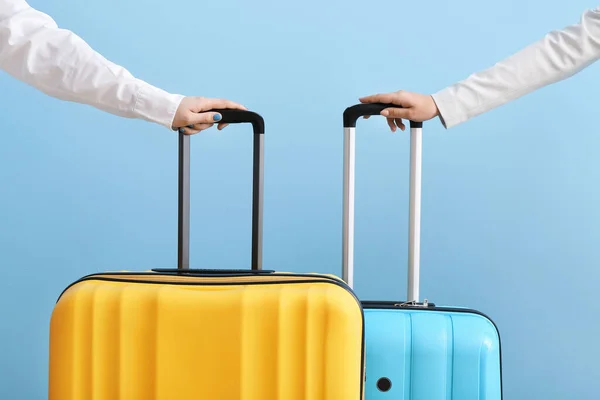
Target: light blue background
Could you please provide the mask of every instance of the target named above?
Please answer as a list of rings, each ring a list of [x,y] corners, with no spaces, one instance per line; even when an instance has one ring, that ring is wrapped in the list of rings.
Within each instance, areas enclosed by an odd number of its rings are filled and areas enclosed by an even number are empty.
[[[597,6],[592,0],[550,1],[457,2],[384,0],[373,3],[353,1],[161,1],[155,0],[51,1],[31,0],[31,4],[54,16],[61,26],[72,29],[108,58],[129,68],[135,75],[169,91],[234,99],[261,113],[267,121],[265,188],[264,265],[269,269],[339,273],[341,260],[342,111],[364,94],[402,89],[431,93],[497,61],[555,29],[577,21],[584,9]],[[600,325],[597,298],[600,258],[600,134],[597,122],[600,65],[595,65],[569,80],[544,89],[446,132],[437,120],[425,125],[423,172],[422,295],[439,304],[474,307],[492,316],[502,334],[505,399],[597,399]],[[47,391],[48,323],[55,299],[65,286],[82,275],[103,270],[174,267],[176,258],[176,135],[157,125],[115,117],[88,107],[51,99],[2,73],[0,77],[0,267],[0,399],[42,399]],[[401,299],[405,297],[407,222],[408,134],[389,134],[383,119],[360,121],[357,145],[356,258],[358,294],[365,299]],[[247,126],[231,126],[223,133],[210,132],[193,138],[192,167],[192,264],[197,267],[247,267],[249,258],[251,136]]]

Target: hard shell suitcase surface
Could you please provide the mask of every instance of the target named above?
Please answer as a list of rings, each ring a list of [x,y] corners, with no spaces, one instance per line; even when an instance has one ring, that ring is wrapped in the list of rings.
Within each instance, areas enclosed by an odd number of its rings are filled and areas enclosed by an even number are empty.
[[[366,337],[366,367],[365,400],[502,400],[501,345],[498,328],[487,316],[475,310],[457,307],[440,307],[425,300],[419,301],[420,245],[420,226],[422,123],[411,122],[410,191],[408,270],[408,299],[403,301],[363,301]],[[367,115],[378,115],[386,108],[399,106],[388,104],[361,104],[347,108],[344,113],[344,191],[343,214],[343,267],[342,277],[352,288],[354,276],[354,216],[355,132],[357,119]]]
[[[226,123],[251,122],[254,127],[252,254],[251,268],[234,270],[189,269],[189,136],[179,135],[179,247],[177,268],[132,272],[107,272],[88,275],[69,285],[59,297],[52,314],[50,326],[49,400],[153,400],[229,399],[252,400],[285,399],[362,400],[364,376],[364,318],[361,305],[349,287],[340,279],[329,275],[284,273],[262,269],[261,240],[262,234],[262,185],[264,122],[258,114],[242,111],[218,110]]]

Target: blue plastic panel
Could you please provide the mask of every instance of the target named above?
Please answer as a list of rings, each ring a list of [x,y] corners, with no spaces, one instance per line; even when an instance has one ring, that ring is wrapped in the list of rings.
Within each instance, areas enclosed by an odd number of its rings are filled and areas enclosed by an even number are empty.
[[[474,312],[394,309],[373,309],[365,308],[366,348],[366,377],[365,400],[502,400],[501,385],[501,355],[499,334],[494,324],[484,316]],[[390,389],[385,392],[379,389],[377,383],[382,378],[387,378],[391,383]]]

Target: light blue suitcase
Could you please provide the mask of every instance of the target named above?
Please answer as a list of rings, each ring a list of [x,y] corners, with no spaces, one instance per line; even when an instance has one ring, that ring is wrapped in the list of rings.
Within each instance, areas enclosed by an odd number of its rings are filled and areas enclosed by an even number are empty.
[[[439,307],[425,300],[419,301],[421,171],[422,123],[411,122],[410,191],[408,284],[408,301],[362,301],[365,317],[366,353],[366,371],[365,400],[502,400],[501,344],[498,329],[490,318],[476,310],[454,307]],[[357,120],[364,115],[379,115],[383,109],[392,106],[383,104],[361,104],[347,108],[344,113],[344,166],[343,239],[343,279],[353,288],[355,145],[355,129]]]

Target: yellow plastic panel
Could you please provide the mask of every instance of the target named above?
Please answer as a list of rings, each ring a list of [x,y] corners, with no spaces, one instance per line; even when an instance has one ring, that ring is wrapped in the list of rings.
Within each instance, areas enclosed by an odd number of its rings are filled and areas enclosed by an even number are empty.
[[[154,280],[164,279],[172,283],[143,283],[132,281],[84,280],[70,287],[60,298],[51,318],[49,400],[184,400],[190,399],[291,400],[358,400],[362,398],[363,315],[356,299],[347,289],[330,282],[293,283],[291,278],[282,279],[282,283],[275,283],[276,277],[262,277],[270,284],[256,283],[257,277],[192,279],[187,277],[167,277],[156,274]],[[211,286],[182,284],[182,282],[212,282]],[[237,281],[236,285],[216,284]]]

